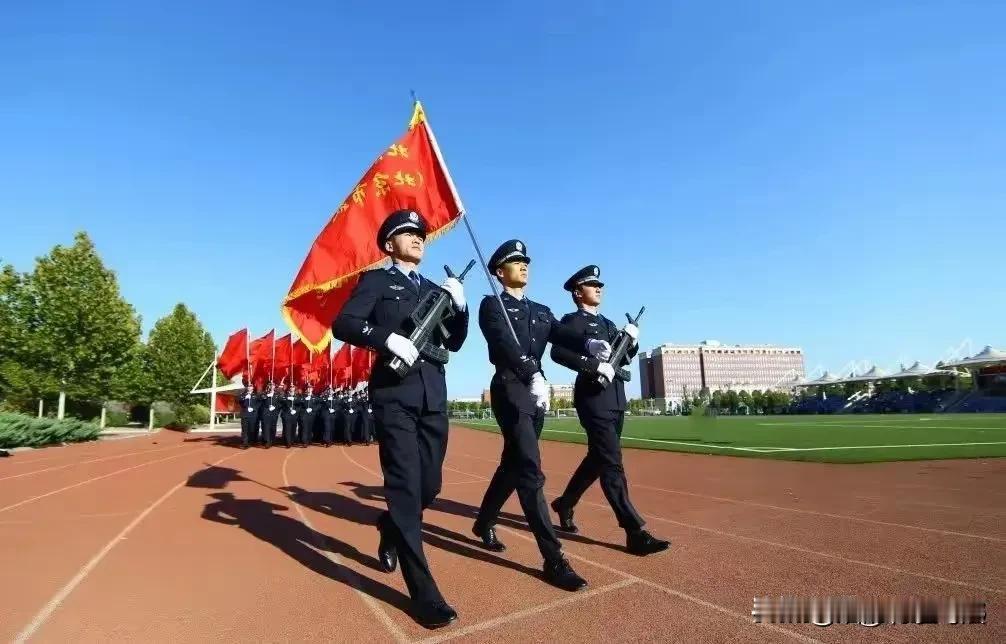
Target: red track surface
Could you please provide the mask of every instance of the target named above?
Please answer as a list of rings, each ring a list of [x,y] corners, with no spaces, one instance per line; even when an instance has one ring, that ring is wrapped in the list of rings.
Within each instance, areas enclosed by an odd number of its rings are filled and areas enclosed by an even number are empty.
[[[576,511],[581,534],[563,537],[567,555],[591,586],[575,595],[548,586],[539,578],[540,556],[513,497],[498,528],[509,550],[501,556],[481,550],[470,532],[472,519],[502,446],[497,435],[456,428],[452,431],[442,497],[426,515],[427,555],[443,592],[462,618],[448,628],[427,632],[408,617],[401,573],[385,574],[376,570],[374,518],[383,506],[376,447],[238,450],[216,439],[162,432],[154,436],[21,453],[0,462],[0,638],[40,641],[446,641],[684,641],[688,642],[839,641],[1006,642],[1006,532],[1006,459],[855,465],[833,465],[626,450],[625,459],[634,501],[654,533],[673,539],[672,549],[654,557],[636,558],[623,552],[624,538],[596,485]],[[782,595],[974,597],[988,601],[988,624],[962,626],[771,626],[751,622],[753,596]],[[554,498],[583,454],[583,446],[543,442],[547,498]]]

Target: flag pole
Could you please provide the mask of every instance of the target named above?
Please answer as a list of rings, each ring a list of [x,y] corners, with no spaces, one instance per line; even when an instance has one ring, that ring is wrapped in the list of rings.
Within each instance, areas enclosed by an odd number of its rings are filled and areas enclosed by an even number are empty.
[[[333,352],[334,342],[330,342],[328,347],[329,351],[329,365],[330,369],[329,378],[329,389],[333,389]]]
[[[270,383],[275,383],[275,359],[276,355],[275,336],[275,328],[273,328],[272,358],[271,367],[270,379]]]
[[[502,314],[519,349],[520,344],[493,277],[489,271],[487,264],[469,220],[470,216],[464,207],[459,194],[451,176],[447,165],[440,149],[428,118],[423,110],[422,126],[426,128],[434,153],[443,171],[449,187],[461,213],[460,217],[464,223],[494,296],[499,305]],[[413,90],[411,94],[415,105],[422,107]]]
[[[250,336],[248,332],[247,334],[248,329],[246,326],[246,369],[247,379],[245,383],[246,387],[252,383],[252,368],[250,360]]]

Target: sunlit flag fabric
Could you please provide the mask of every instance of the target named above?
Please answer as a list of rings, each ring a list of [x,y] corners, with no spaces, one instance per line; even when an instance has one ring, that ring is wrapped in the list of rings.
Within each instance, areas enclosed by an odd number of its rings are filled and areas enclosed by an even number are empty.
[[[336,387],[345,387],[349,386],[352,375],[352,366],[351,345],[347,344],[343,344],[336,352],[333,358],[332,366],[333,372],[333,382]]]
[[[304,387],[304,378],[310,366],[311,359],[309,349],[299,340],[295,340],[292,347],[292,366],[293,382],[296,387]]]
[[[290,333],[276,340],[274,351],[275,355],[273,363],[274,381],[278,383],[289,381],[290,372],[290,368],[292,364],[292,338]]]
[[[315,353],[325,349],[331,341],[331,325],[363,272],[381,264],[387,258],[376,244],[376,233],[388,214],[401,209],[414,209],[421,213],[428,225],[427,242],[447,231],[463,215],[463,209],[421,105],[417,100],[407,132],[383,152],[353,188],[314,241],[282,304],[282,313],[289,326]]]
[[[352,359],[352,376],[350,386],[355,387],[360,383],[364,383],[368,381],[370,377],[373,363],[376,355],[374,352],[366,348],[354,347]]]
[[[268,333],[252,342],[249,348],[249,353],[251,364],[251,380],[257,389],[263,390],[270,377],[272,361],[274,337],[274,329]]]
[[[230,335],[218,359],[217,365],[223,375],[230,379],[238,374],[247,371],[248,347],[248,329],[242,329]]]

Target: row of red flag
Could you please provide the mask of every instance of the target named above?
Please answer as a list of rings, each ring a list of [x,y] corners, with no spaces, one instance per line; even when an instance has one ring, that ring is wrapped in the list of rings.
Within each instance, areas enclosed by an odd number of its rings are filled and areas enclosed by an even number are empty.
[[[344,344],[332,355],[332,343],[325,350],[318,352],[311,351],[306,344],[288,334],[277,339],[274,330],[250,342],[247,328],[230,335],[226,344],[216,364],[225,377],[232,378],[241,373],[244,383],[251,382],[260,390],[270,381],[278,385],[291,382],[300,388],[309,383],[317,387],[330,386],[338,388],[346,387],[353,388],[369,379],[376,355],[372,350]]]

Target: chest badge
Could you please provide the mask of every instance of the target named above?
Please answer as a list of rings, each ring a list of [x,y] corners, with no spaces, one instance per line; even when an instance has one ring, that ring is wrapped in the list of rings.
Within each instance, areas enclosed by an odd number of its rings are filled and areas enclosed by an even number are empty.
[[[393,290],[398,291],[404,290],[405,287],[404,287],[400,285],[390,285],[389,288]]]

